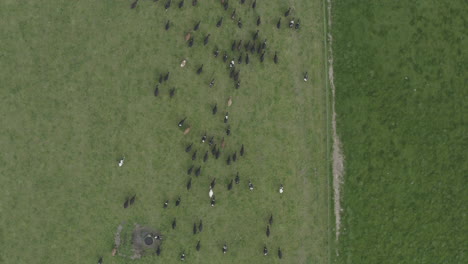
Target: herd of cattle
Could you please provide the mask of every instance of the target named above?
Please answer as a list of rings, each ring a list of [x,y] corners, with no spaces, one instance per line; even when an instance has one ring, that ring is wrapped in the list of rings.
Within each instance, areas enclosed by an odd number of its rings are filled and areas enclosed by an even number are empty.
[[[261,64],[264,62],[267,49],[267,39],[260,40],[260,31],[256,30],[251,39],[245,40],[234,41],[230,47],[232,52],[239,52],[237,59],[233,58],[228,60],[228,53],[224,51],[222,57],[223,62],[227,63],[226,67],[229,72],[229,77],[233,79],[235,88],[240,89],[240,70],[237,70],[236,64],[250,64],[252,56],[257,56]],[[201,144],[207,143],[208,149],[202,154],[195,149],[194,143],[188,144],[185,148],[185,152],[190,154],[191,161],[195,161],[200,155],[204,163],[208,161],[210,154],[216,160],[220,158],[221,150],[224,149],[226,143],[223,136],[217,143],[214,135],[208,136],[205,132],[200,139]],[[186,171],[190,178],[187,182],[186,189],[190,191],[192,184],[192,173],[197,177],[201,175],[202,166],[191,165]],[[243,144],[238,147],[239,152],[235,152],[227,155],[226,164],[230,165],[245,155],[245,148]],[[284,12],[284,17],[289,20],[288,27],[294,30],[299,30],[301,26],[299,19],[290,18],[292,9],[290,8]],[[209,187],[208,193],[211,207],[216,207],[216,198],[214,193],[214,189],[216,184],[216,178],[214,178]],[[160,74],[158,82],[155,87],[154,92],[154,96],[159,97],[159,85],[169,80],[170,72],[165,74]],[[187,123],[187,117],[183,117],[178,123],[178,127],[184,130],[184,134],[188,134],[191,128]],[[240,29],[244,26],[241,18],[237,16],[236,9],[232,9],[230,17],[237,25]],[[229,112],[225,111],[223,121],[225,125],[225,133],[228,138],[231,134],[231,129],[229,125]],[[227,185],[227,191],[231,190],[234,184],[240,184],[240,177],[238,172],[233,180],[232,178]],[[187,33],[185,39],[189,48],[193,47],[195,43],[195,38],[191,33]],[[136,194],[124,200],[123,208],[127,208],[135,203]],[[203,223],[201,219],[199,222],[193,224],[193,233],[202,232],[203,228]],[[273,223],[273,215],[270,215],[266,228],[266,236],[270,237],[270,228]],[[222,8],[227,12],[229,9],[229,0],[220,0]],[[279,59],[278,52],[275,51],[272,59],[275,64],[279,64]],[[221,248],[223,254],[227,254],[228,250],[228,245],[225,241]],[[212,34],[207,34],[203,39],[203,45],[207,45]],[[172,7],[172,0],[166,0],[164,7],[166,10]],[[220,56],[220,51],[217,47],[213,52],[214,59]],[[195,246],[196,251],[200,251],[202,241],[198,240]],[[222,27],[224,18],[220,18],[216,23],[216,27]],[[121,157],[118,161],[119,168],[124,165],[125,157]],[[250,191],[254,191],[254,186],[251,180],[248,180],[248,187]],[[200,27],[202,21],[198,21],[193,28],[193,31],[197,31]],[[212,114],[216,115],[218,111],[218,107],[216,103],[212,108]],[[137,7],[139,0],[135,0],[130,6],[132,10]],[[283,256],[281,248],[277,248],[277,255],[280,260]],[[199,75],[203,73],[203,63],[195,72]],[[270,253],[266,245],[263,248],[263,255],[267,256]],[[169,30],[172,23],[168,20],[164,26],[165,30]],[[257,8],[257,1],[253,0],[249,6],[254,9]],[[281,29],[282,18],[280,17],[276,24],[277,29]],[[173,88],[168,91],[171,98],[175,95],[176,89]],[[184,261],[187,257],[183,250],[180,255],[180,260]],[[181,0],[177,3],[178,8],[183,8],[185,1]],[[165,200],[162,206],[165,210],[169,205],[169,200]],[[177,225],[175,217],[172,222],[172,229],[176,229]],[[259,15],[256,21],[256,25],[260,26],[262,21]],[[175,202],[175,206],[179,206],[181,202],[180,195]],[[308,74],[306,71],[303,76],[303,81],[308,81]],[[215,79],[212,79],[208,86],[212,88],[215,84]],[[280,195],[284,192],[284,188],[280,183],[279,190]],[[155,253],[159,256],[162,248],[158,246]],[[232,103],[232,97],[229,97],[227,104],[228,108]],[[185,67],[187,61],[184,59],[181,63],[180,67]],[[162,241],[163,237],[159,235],[153,238]],[[198,0],[192,0],[192,5],[197,6]],[[97,263],[103,264],[103,258],[101,257]],[[240,0],[240,4],[245,4],[246,0]],[[245,55],[241,52],[244,48]],[[152,0],[157,3],[160,0]]]

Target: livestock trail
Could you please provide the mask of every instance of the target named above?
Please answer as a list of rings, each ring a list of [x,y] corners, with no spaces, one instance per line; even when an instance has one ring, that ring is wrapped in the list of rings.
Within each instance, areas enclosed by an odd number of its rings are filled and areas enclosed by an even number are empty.
[[[326,77],[322,1],[211,1],[82,1],[75,3],[60,1],[48,4],[5,2],[0,5],[5,20],[2,24],[3,56],[1,79],[8,89],[0,91],[5,124],[0,131],[2,148],[6,150],[0,155],[3,194],[1,208],[9,220],[2,223],[5,245],[2,260],[24,263],[125,263],[133,259],[139,263],[172,263],[183,261],[198,263],[325,263],[328,259],[328,183]]]

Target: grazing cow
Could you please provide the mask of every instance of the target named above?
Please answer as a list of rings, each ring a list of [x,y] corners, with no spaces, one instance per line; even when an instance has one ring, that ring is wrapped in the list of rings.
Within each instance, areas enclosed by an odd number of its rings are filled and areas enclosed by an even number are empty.
[[[265,53],[264,51],[260,57],[260,61],[263,62],[264,61],[264,57]]]
[[[223,18],[223,17],[217,22],[216,27],[221,27],[222,26]]]
[[[247,63],[248,65],[250,61],[249,57],[249,55],[247,52],[245,60],[246,65]]]
[[[185,59],[181,62],[180,67],[184,68],[182,67],[185,67],[187,60]]]
[[[232,68],[236,65],[235,64],[234,57],[230,62],[229,67]],[[231,69],[230,74],[231,75],[233,75],[233,73],[234,69]],[[231,77],[233,76],[229,76]]]
[[[257,20],[256,24],[257,22],[257,26],[259,26],[261,24],[261,20],[260,16],[258,16]]]
[[[215,200],[215,196],[213,194],[213,197],[211,199],[211,206],[214,207],[216,202]]]
[[[293,28],[295,24],[294,20],[295,19],[291,20],[289,24],[289,28]]]
[[[223,7],[225,11],[229,8],[228,0],[227,2],[226,0],[223,4]]]
[[[257,30],[253,37],[253,41],[257,40],[259,32],[259,30]]]
[[[271,213],[269,220],[269,224],[272,225],[273,221],[273,216]]]
[[[213,54],[214,54],[215,59],[217,56],[218,58],[219,52],[219,51],[220,50],[216,49]]]
[[[194,38],[192,36],[189,40],[188,45],[190,47],[192,47],[194,42]]]
[[[197,178],[201,173],[201,166],[200,166],[196,169],[195,174]]]
[[[167,199],[164,203],[163,208],[167,208],[168,206],[169,199],[168,201]]]
[[[230,165],[231,163],[231,158],[229,155],[226,162],[227,162],[227,165]]]
[[[196,158],[197,151],[195,151],[192,155],[192,160],[195,160]]]
[[[216,143],[211,150],[212,155],[215,155],[216,153]]]
[[[199,251],[201,246],[200,244],[200,240],[199,239],[196,245],[196,250]]]
[[[189,145],[185,148],[185,152],[190,152],[192,148],[193,144],[192,142],[190,145]]]
[[[129,204],[129,200],[127,197],[126,201],[125,201],[123,206],[125,207],[123,208],[127,208]]]
[[[202,73],[203,69],[203,63],[198,69],[196,73],[199,75]]]
[[[242,46],[242,40],[240,40],[237,45],[237,49],[239,52]]]
[[[278,258],[281,259],[282,259],[282,255],[283,255],[281,250],[282,249],[278,248]]]
[[[170,73],[171,72],[167,72],[167,73],[164,77],[164,81],[168,81]]]
[[[204,45],[207,45],[209,41],[210,34],[209,34],[205,37],[204,41]]]
[[[208,151],[206,151],[203,159],[203,162],[206,162],[208,159]]]
[[[225,148],[226,143],[225,142],[224,138],[223,136],[221,143],[221,147],[224,148]]]
[[[244,145],[242,144],[240,151],[240,155],[243,156],[244,154]]]
[[[161,73],[159,79],[159,83],[160,85],[163,81],[163,76]]]
[[[227,106],[230,107],[232,104],[232,97],[229,97],[227,102]]]
[[[121,167],[122,167],[124,163],[125,157],[123,157],[119,159],[118,162],[118,166]]]
[[[266,44],[267,40],[265,38],[262,44],[262,49],[266,49]]]
[[[168,8],[169,9],[171,5],[171,0],[168,0],[165,5],[165,8],[166,12]]]
[[[240,80],[239,79],[240,70],[238,71],[234,74],[234,80],[236,81]]]
[[[277,52],[275,52],[274,59],[274,63],[277,64],[278,63],[278,59]]]
[[[280,30],[281,24],[281,19],[280,17],[276,25],[278,30],[279,28]]]
[[[156,98],[159,94],[159,87],[157,84],[154,91],[154,95]]]
[[[240,18],[239,17],[237,24],[240,29],[242,28],[242,23]]]
[[[188,182],[186,188],[187,186],[187,190],[190,190],[191,188],[192,183],[192,179],[190,178]]]
[[[212,198],[214,194],[213,190],[212,189],[210,185],[209,196],[211,198]]]
[[[161,250],[159,244],[156,250],[157,257],[158,256],[160,256]]]
[[[231,46],[231,51],[234,51],[236,47],[236,42],[235,39]]]
[[[240,85],[240,81],[237,81],[235,85],[235,88],[238,89],[239,89]],[[229,136],[229,133],[228,134]]]
[[[212,113],[214,116],[217,112],[217,104],[215,104],[215,105],[212,109]]]
[[[250,45],[250,39],[244,46],[246,52],[248,52]]]
[[[171,99],[175,94],[176,88],[174,87],[171,89],[170,88],[169,94]]]
[[[103,263],[103,259],[101,256],[98,261],[98,264],[102,264]]]
[[[184,0],[181,0],[178,5],[179,8],[182,8],[184,5]]]
[[[238,184],[240,183],[240,179],[238,171],[235,178],[235,183]]]
[[[197,232],[197,226],[195,222],[193,225],[193,234],[195,235]]]
[[[199,28],[201,21],[199,21],[194,27],[194,31],[197,31]]]
[[[134,203],[136,198],[136,194],[134,195],[130,198],[129,204],[132,205],[134,204],[132,203]]]
[[[201,218],[198,226],[199,232],[202,232],[203,228],[203,224]]]
[[[290,14],[291,8],[289,8],[284,14],[285,17],[288,17]]]
[[[117,248],[114,247],[111,253],[112,256],[115,256],[117,253]]]
[[[192,6],[196,6],[198,4],[198,0],[192,0]]]
[[[255,52],[255,43],[252,43],[252,45],[250,49],[251,54],[254,54]]]
[[[228,190],[231,190],[233,185],[233,181],[231,178],[231,180],[227,187]]]
[[[240,3],[243,4],[245,3],[245,0],[241,0]]]
[[[242,62],[242,54],[240,54],[240,56],[238,58],[238,64],[241,64]]]
[[[206,133],[202,136],[201,141],[203,144],[205,142],[207,138]]]
[[[231,132],[231,130],[229,126],[226,130],[227,137],[228,136],[229,136]]]
[[[282,194],[284,191],[283,185],[281,184],[279,189],[279,193]]]
[[[185,261],[185,253],[182,253],[180,257],[181,261]]]
[[[255,9],[256,7],[256,0],[254,0],[252,4],[252,8]]]
[[[308,76],[308,72],[305,72],[304,77],[303,78],[305,82],[307,82],[309,77]]]
[[[179,206],[181,201],[181,198],[180,195],[176,201],[175,205],[178,206]]]
[[[248,184],[250,191],[253,191],[254,187],[255,186],[251,183],[250,179]]]
[[[227,123],[228,121],[228,112],[226,112],[224,119],[224,123]]]
[[[236,16],[236,10],[235,8],[231,14],[231,19],[234,20]]]
[[[172,229],[175,229],[177,224],[176,222],[176,218],[174,218],[172,222]]]
[[[135,0],[131,5],[131,9],[133,9],[137,6],[138,0]]]
[[[262,47],[261,43],[259,43],[257,49],[257,54],[261,54],[259,53],[262,51]]]
[[[211,88],[213,87],[215,83],[215,79],[212,79],[212,80],[209,85],[210,89]]]
[[[224,52],[223,59],[224,62],[226,62],[228,58],[227,54],[228,53]]]
[[[184,117],[178,124],[179,127],[182,127],[186,119],[186,117]]]
[[[236,162],[237,158],[237,153],[235,152],[232,157],[233,161]]]
[[[226,254],[228,249],[228,248],[226,244],[226,242],[223,246],[223,254]]]
[[[268,238],[270,235],[270,228],[267,224],[266,234]]]
[[[191,33],[187,33],[185,36],[185,41],[188,41],[191,37]]]
[[[300,20],[298,19],[295,25],[295,29],[298,30],[300,27]]]
[[[210,189],[213,189],[215,186],[216,182],[216,178],[214,178],[210,184]]]
[[[170,22],[169,19],[165,25],[165,30],[167,31],[170,27]]]
[[[190,132],[191,128],[192,127],[189,127],[184,130],[184,135],[188,134]]]
[[[194,165],[193,165],[187,170],[187,174],[190,175],[191,175],[192,171],[193,171]]]
[[[263,252],[264,256],[267,256],[268,254],[268,250],[266,246],[264,246]]]
[[[218,159],[220,157],[220,153],[219,148],[216,152],[215,158]]]

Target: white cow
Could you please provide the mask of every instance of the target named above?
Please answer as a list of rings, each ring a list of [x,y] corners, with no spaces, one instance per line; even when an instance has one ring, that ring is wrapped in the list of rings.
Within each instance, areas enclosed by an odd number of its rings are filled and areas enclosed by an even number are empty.
[[[125,157],[122,157],[118,162],[119,167],[123,166]]]
[[[279,193],[282,194],[284,191],[283,185],[281,184],[279,189]]]
[[[211,199],[214,194],[213,190],[212,189],[210,185],[209,196]]]

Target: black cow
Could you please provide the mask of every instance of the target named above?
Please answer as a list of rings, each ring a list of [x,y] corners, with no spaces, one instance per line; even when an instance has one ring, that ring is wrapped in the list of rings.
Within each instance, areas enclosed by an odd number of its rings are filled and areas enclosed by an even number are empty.
[[[168,73],[164,76],[164,81],[168,81],[170,74],[170,72],[166,72]]]
[[[123,208],[127,208],[129,204],[129,200],[128,197],[125,201],[123,206],[125,207]]]
[[[209,34],[205,37],[204,41],[204,45],[207,45],[209,41],[210,34]]]
[[[201,246],[200,244],[200,240],[199,239],[196,245],[196,250],[199,251]]]
[[[280,29],[281,25],[281,18],[279,18],[279,19],[276,26],[277,26],[277,29]]]
[[[177,224],[176,222],[176,218],[174,218],[172,222],[172,229],[175,229]]]
[[[182,127],[186,119],[186,117],[184,117],[178,124],[179,127]]]
[[[198,69],[196,73],[199,75],[202,73],[203,69],[203,63]]]
[[[282,249],[278,248],[278,258],[281,259],[282,259],[282,255],[283,255],[281,250]]]
[[[180,195],[176,201],[175,205],[178,206],[179,206],[181,201],[181,198]]]
[[[298,19],[295,25],[295,29],[298,30],[300,27],[300,20]]]
[[[186,188],[187,186],[187,190],[190,190],[191,188],[192,183],[192,179],[190,178],[188,182]]]
[[[159,83],[160,85],[163,81],[163,76],[161,73],[159,79]]]
[[[226,130],[227,137],[228,136],[229,136],[231,132],[231,130],[229,126]]]
[[[179,2],[178,7],[181,8],[184,6],[184,0],[183,0]]]
[[[192,47],[194,42],[194,38],[192,36],[189,40],[188,45],[190,47]]]
[[[193,234],[195,235],[197,232],[197,226],[195,222],[193,225]]]
[[[101,256],[98,261],[98,264],[102,264],[103,263],[103,259]]]
[[[168,0],[165,5],[165,6],[166,12],[168,8],[169,9],[171,5],[171,0]]]
[[[249,57],[249,55],[247,52],[245,60],[246,65],[247,63],[248,65],[250,61]]]
[[[210,184],[211,189],[213,189],[215,186],[216,182],[216,178],[214,178]]]
[[[259,30],[257,30],[253,37],[254,42],[256,40],[257,40],[259,32]]]
[[[192,148],[193,143],[192,143],[185,148],[185,152],[190,152]]]
[[[215,155],[216,153],[216,144],[215,144],[212,149],[211,151],[212,155]]]
[[[241,0],[240,3],[243,4],[245,3],[245,0]]]
[[[252,8],[255,9],[256,7],[256,0],[254,0],[252,4]]]
[[[190,175],[192,173],[194,166],[193,164],[187,171],[187,174]]]
[[[201,231],[202,233],[203,227],[203,223],[201,219],[200,220],[198,227],[200,233]]]
[[[227,165],[229,165],[231,164],[231,158],[229,155],[226,161],[227,163]]]
[[[167,31],[170,27],[170,22],[169,19],[165,25],[165,30]]]
[[[192,155],[192,160],[195,160],[196,158],[197,151],[195,151]]]
[[[262,49],[266,49],[266,44],[267,40],[265,38],[262,44]]]
[[[278,63],[278,59],[277,52],[275,52],[274,59],[274,63],[277,64]]]
[[[194,31],[197,31],[199,28],[201,21],[199,21],[194,27]]]
[[[137,6],[138,0],[134,1],[131,5],[131,9],[133,9]]]
[[[208,159],[208,151],[206,151],[204,156],[203,160],[205,163]]]
[[[244,145],[242,144],[240,151],[240,155],[243,156],[244,154]]]
[[[213,145],[214,141],[214,136],[212,136],[209,140],[209,144],[210,146]]]
[[[249,50],[250,44],[250,39],[244,46],[246,52],[250,51]]]
[[[234,20],[236,16],[236,10],[235,8],[231,14],[231,19]]]
[[[269,224],[272,225],[273,223],[273,216],[272,213],[269,219]]]
[[[238,64],[241,64],[242,62],[242,54],[240,54],[238,58]]]
[[[239,52],[242,46],[242,40],[240,40],[237,45],[237,49]]]
[[[238,184],[240,183],[240,179],[238,171],[235,178],[235,183]]]
[[[289,8],[284,14],[285,17],[288,17],[290,14],[291,8]]]
[[[192,0],[192,6],[196,6],[198,4],[198,0]]]
[[[200,166],[196,169],[195,174],[197,177],[201,174],[201,166]]]
[[[223,61],[226,62],[228,58],[228,56],[226,52],[225,52],[223,56]]]
[[[136,198],[136,194],[134,195],[130,198],[129,203],[130,205],[134,205],[132,204],[134,203]]]
[[[219,148],[216,152],[215,158],[218,159],[220,156],[220,152]]]
[[[235,163],[237,159],[237,152],[235,152],[232,157],[232,159]]]
[[[265,52],[263,52],[260,58],[260,61],[263,62],[264,60],[264,58]]]
[[[270,235],[270,228],[271,227],[267,226],[266,233],[267,237],[271,236]]]
[[[161,250],[159,244],[156,250],[157,257],[158,256],[160,256]]]
[[[216,27],[221,27],[222,26],[223,18],[223,17],[217,22]]]
[[[234,43],[233,41],[231,48],[231,51],[234,51],[236,47],[236,42],[234,39]]]
[[[261,24],[261,20],[260,16],[258,16],[257,20],[256,24],[257,22],[257,26],[259,26]]]
[[[169,93],[171,99],[175,94],[175,90],[176,91],[175,87],[170,90],[170,95]]]
[[[251,54],[254,54],[255,52],[255,43],[252,43],[252,45],[250,49]]]
[[[157,97],[159,94],[159,87],[157,84],[154,91],[154,95]]]
[[[237,24],[240,29],[241,29],[243,25],[242,24],[241,20],[239,17]]]
[[[223,3],[223,7],[225,11],[229,8],[229,5],[228,1],[226,1]]]
[[[212,109],[212,113],[214,116],[217,112],[217,104],[215,104],[215,105]]]
[[[237,81],[235,85],[235,88],[238,89],[240,88],[240,81]],[[227,134],[228,136],[230,133],[230,129],[228,129]]]
[[[219,50],[217,49],[216,49],[213,54],[214,54],[215,59],[219,54]]]
[[[231,190],[233,185],[233,181],[232,178],[227,187],[228,190]]]

